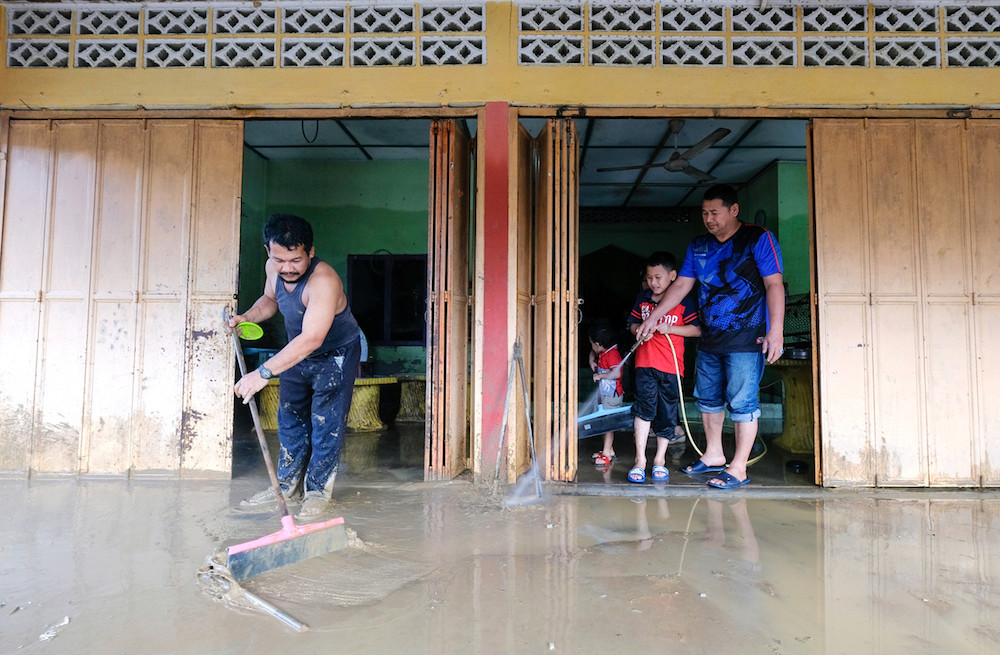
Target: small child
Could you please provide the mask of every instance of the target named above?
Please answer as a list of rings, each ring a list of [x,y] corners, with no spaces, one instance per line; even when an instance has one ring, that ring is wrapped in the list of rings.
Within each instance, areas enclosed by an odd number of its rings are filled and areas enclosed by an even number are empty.
[[[589,332],[589,338],[592,349],[589,358],[594,381],[598,382],[600,402],[604,409],[608,409],[622,406],[623,396],[622,373],[621,369],[622,357],[618,350],[614,333],[607,321],[599,320],[593,324]],[[614,433],[610,431],[604,434],[603,450],[593,455],[595,466],[607,467],[616,457],[613,446]]]
[[[662,318],[655,331],[636,351],[635,398],[632,407],[636,448],[635,467],[628,472],[628,480],[635,483],[645,483],[646,445],[651,427],[657,437],[657,448],[651,474],[653,482],[668,482],[669,473],[665,466],[666,451],[678,425],[679,394],[678,383],[683,374],[684,358],[684,337],[700,337],[701,331],[696,310],[690,299],[686,298]],[[675,258],[668,252],[656,251],[647,258],[646,279],[649,289],[640,293],[628,320],[631,332],[635,334],[639,325],[649,316],[678,274]]]

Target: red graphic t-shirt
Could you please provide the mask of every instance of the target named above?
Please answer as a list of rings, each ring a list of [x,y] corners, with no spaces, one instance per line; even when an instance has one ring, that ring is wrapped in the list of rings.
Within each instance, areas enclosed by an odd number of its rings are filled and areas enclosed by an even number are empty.
[[[619,365],[622,361],[622,357],[619,352],[616,344],[607,349],[598,356],[596,364],[598,373],[604,373],[609,371]],[[600,380],[601,396],[623,396],[623,385],[620,377],[616,380]],[[605,393],[612,390],[612,383],[614,383],[614,393]]]
[[[684,337],[675,334],[667,335],[655,331],[653,337],[639,347],[636,352],[636,368],[647,367],[684,377]],[[668,323],[673,326],[699,324],[697,312],[690,298],[685,298],[679,305],[662,317],[658,323]],[[628,320],[629,325],[643,322],[657,305],[652,299],[652,293],[647,289],[639,295]],[[674,357],[667,339],[672,340],[677,358],[677,367],[674,366]]]

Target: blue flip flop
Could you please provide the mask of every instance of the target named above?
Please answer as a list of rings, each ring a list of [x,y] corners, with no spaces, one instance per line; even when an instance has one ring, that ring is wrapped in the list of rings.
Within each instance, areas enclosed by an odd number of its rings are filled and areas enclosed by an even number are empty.
[[[637,467],[633,467],[628,473],[628,481],[639,484],[645,483],[646,477],[644,469]]]
[[[665,483],[669,482],[669,472],[665,466],[653,466],[651,475],[653,483]]]
[[[690,463],[679,471],[689,475],[698,475],[708,473],[714,473],[724,471],[726,467],[725,465],[715,466],[706,465],[701,459],[699,459]]]
[[[716,476],[717,479],[722,481],[722,483],[712,483],[711,481],[707,483],[708,486],[719,489],[728,490],[734,489],[750,483],[750,478],[748,477],[744,480],[741,481],[727,472],[723,472]]]

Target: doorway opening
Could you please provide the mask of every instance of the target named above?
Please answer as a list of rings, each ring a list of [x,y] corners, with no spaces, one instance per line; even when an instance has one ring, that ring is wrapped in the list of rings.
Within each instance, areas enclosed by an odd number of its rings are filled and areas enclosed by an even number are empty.
[[[668,250],[681,262],[691,238],[705,230],[700,217],[702,193],[714,183],[729,183],[738,190],[741,220],[763,226],[776,235],[782,250],[786,291],[785,356],[775,365],[767,365],[761,387],[761,414],[758,439],[751,458],[759,458],[749,472],[754,482],[769,485],[812,485],[815,479],[811,313],[811,256],[807,136],[808,121],[793,119],[640,118],[601,116],[573,119],[579,144],[579,294],[581,301],[576,349],[580,400],[590,397],[595,387],[589,367],[588,328],[597,320],[607,320],[620,331],[619,343],[630,343],[625,321],[638,294],[646,257],[655,250]],[[579,441],[579,483],[622,483],[634,457],[633,433],[630,428],[615,433],[615,447],[620,463],[600,468],[593,466],[590,457],[602,447],[600,435]],[[697,338],[686,340],[684,390],[686,414],[695,445],[705,448],[701,419],[692,399]],[[669,448],[667,466],[674,470],[697,454],[690,441]],[[520,122],[532,136],[542,131],[547,119],[522,117]],[[628,364],[623,378],[626,405],[633,398],[632,373]],[[728,417],[723,440],[730,455],[733,447],[733,429]],[[684,475],[671,475],[671,484],[686,484]]]
[[[353,312],[363,332],[363,352],[337,474],[350,476],[353,482],[425,479],[427,466],[427,390],[436,374],[428,367],[432,316],[428,310],[434,290],[434,260],[440,245],[433,231],[431,174],[437,121],[426,118],[370,118],[278,119],[247,120],[244,125],[243,193],[241,212],[239,284],[237,306],[242,313],[261,295],[265,280],[262,229],[268,215],[291,212],[309,220],[314,230],[316,256],[330,264],[342,278]],[[264,471],[249,412],[237,402],[234,418],[233,477]],[[288,342],[280,313],[262,325],[265,334],[258,342],[244,342],[248,367],[255,367]],[[274,456],[278,450],[276,421],[280,378],[258,394],[262,422]],[[444,120],[466,135],[475,135],[475,117]],[[466,258],[473,256],[468,248],[459,254]],[[455,339],[467,345],[468,337]]]

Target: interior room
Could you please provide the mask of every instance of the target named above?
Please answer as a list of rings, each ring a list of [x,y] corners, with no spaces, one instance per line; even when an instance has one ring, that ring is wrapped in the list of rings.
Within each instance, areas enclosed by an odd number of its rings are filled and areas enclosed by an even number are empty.
[[[579,293],[582,299],[578,345],[580,401],[592,395],[594,387],[588,365],[587,327],[600,317],[622,326],[637,294],[644,260],[651,250],[669,250],[682,260],[688,240],[703,230],[700,215],[701,194],[714,182],[732,183],[740,193],[740,217],[775,232],[782,247],[789,307],[786,322],[786,356],[780,366],[769,366],[762,384],[761,432],[753,457],[762,456],[750,471],[755,482],[770,485],[810,485],[813,480],[812,379],[808,296],[810,281],[806,136],[807,120],[595,117],[575,119],[580,157]],[[316,232],[316,254],[340,272],[368,344],[368,360],[362,364],[342,464],[349,475],[420,480],[423,466],[423,387],[427,361],[424,339],[428,237],[428,193],[430,120],[416,118],[360,119],[246,120],[238,307],[245,309],[261,294],[265,256],[260,234],[265,217],[276,212],[296,213],[310,219]],[[634,455],[631,429],[623,429],[614,437],[620,463],[599,471],[590,456],[601,447],[601,437],[580,439],[577,481],[582,484],[628,484],[625,476]],[[257,469],[259,457],[246,409],[237,404],[234,475]],[[669,466],[673,471],[703,445],[699,415],[691,398],[693,375],[684,378],[685,408],[692,439],[681,448],[671,446]],[[249,365],[284,344],[284,330],[278,316],[264,325],[264,336],[257,342],[244,342]],[[275,437],[276,387],[268,387],[260,396],[265,431]],[[522,123],[533,136],[541,130],[545,118],[522,118]],[[693,371],[694,344],[687,345],[685,358]],[[475,137],[475,119],[465,119],[464,128]],[[671,484],[684,484],[686,476],[673,474]],[[626,374],[626,404],[632,391]]]
[[[427,282],[429,141],[430,121],[424,119],[330,120],[266,120],[245,122],[243,192],[238,305],[242,312],[260,296],[265,280],[262,229],[267,216],[276,213],[293,213],[308,219],[313,227],[316,256],[329,263],[341,276],[366,342],[348,422],[351,435],[344,441],[341,470],[356,476],[379,476],[390,472],[405,479],[422,479],[424,446],[425,306]],[[234,474],[258,468],[259,452],[246,408],[239,405],[235,409]],[[287,342],[280,314],[263,324],[264,336],[257,342],[244,342],[249,367],[254,366]],[[262,427],[269,436],[275,437],[279,378],[259,394]]]
[[[701,218],[701,195],[712,184],[727,183],[738,189],[741,220],[763,226],[776,235],[782,248],[786,292],[785,357],[766,368],[761,385],[761,416],[750,476],[758,485],[811,485],[813,481],[812,355],[810,339],[810,267],[806,133],[808,121],[746,119],[590,118],[576,121],[580,145],[580,188],[579,289],[582,302],[579,327],[580,403],[592,398],[595,386],[589,369],[587,331],[592,321],[604,318],[623,326],[636,297],[646,256],[656,249],[671,252],[681,263],[690,238],[705,231]],[[675,473],[680,466],[697,457],[704,444],[701,418],[692,397],[697,339],[685,340],[684,412],[691,440],[668,448],[667,467],[672,471],[670,484],[704,484],[704,480]],[[596,435],[579,441],[579,483],[623,483],[634,458],[632,431],[629,427],[615,434],[614,445],[619,459],[610,466],[595,467],[590,457],[602,447],[602,438]],[[629,361],[623,379],[626,405],[631,400]],[[732,448],[732,423],[727,419],[724,432],[728,453]],[[632,339],[623,328],[621,354],[626,354]],[[646,447],[651,452],[656,446],[652,436]]]

